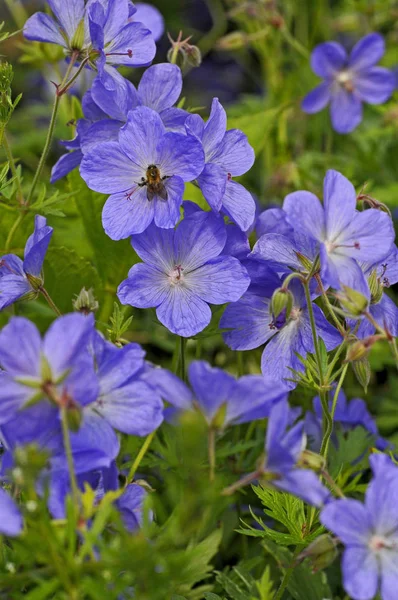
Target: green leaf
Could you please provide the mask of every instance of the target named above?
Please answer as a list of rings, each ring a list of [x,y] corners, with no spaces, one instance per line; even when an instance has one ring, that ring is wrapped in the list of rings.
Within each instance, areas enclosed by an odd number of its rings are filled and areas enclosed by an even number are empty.
[[[28,600],[46,600],[49,598],[54,598],[53,594],[58,590],[60,583],[59,579],[52,579],[48,581],[44,581],[40,582],[39,586],[30,592],[23,596]]]
[[[97,271],[94,267],[88,260],[81,257],[73,250],[63,247],[58,247],[54,248],[50,248],[47,254],[44,266],[45,280],[45,286],[51,297],[61,312],[72,312],[72,301],[75,295],[79,293],[84,285],[86,289],[93,288],[94,294],[98,299],[100,304],[103,292],[100,279]]]
[[[260,581],[256,583],[258,591],[259,591],[261,600],[273,600],[274,596],[274,591],[273,582],[271,578],[271,570],[268,564],[264,571]]]

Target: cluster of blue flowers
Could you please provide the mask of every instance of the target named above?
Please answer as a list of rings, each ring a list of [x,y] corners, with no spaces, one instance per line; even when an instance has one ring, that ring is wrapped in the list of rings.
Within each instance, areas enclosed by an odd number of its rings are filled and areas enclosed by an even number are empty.
[[[157,64],[145,69],[137,89],[116,70],[120,66],[149,66],[156,53],[155,41],[162,32],[161,16],[148,6],[137,10],[129,0],[47,0],[53,16],[39,12],[26,21],[25,38],[60,45],[73,66],[95,70],[95,79],[82,101],[84,117],[78,121],[75,139],[63,143],[68,151],[53,167],[52,183],[78,168],[89,189],[108,195],[102,214],[103,229],[112,240],[129,239],[141,262],[134,264],[116,292],[120,302],[140,309],[155,308],[158,320],[172,333],[187,339],[203,331],[212,320],[211,305],[227,305],[218,324],[225,342],[232,350],[243,351],[263,347],[260,375],[233,376],[198,359],[188,369],[189,386],[172,373],[145,360],[145,351],[135,343],[118,348],[97,332],[93,315],[73,313],[58,317],[43,337],[29,319],[13,316],[0,333],[0,436],[3,445],[2,476],[5,482],[13,468],[15,448],[34,443],[49,453],[49,463],[37,484],[54,518],[65,517],[65,499],[72,487],[65,435],[67,429],[75,473],[80,490],[88,483],[100,494],[120,488],[116,463],[120,448],[119,433],[143,437],[152,434],[165,419],[177,426],[181,412],[200,411],[213,435],[237,424],[268,418],[264,456],[257,470],[231,486],[231,491],[257,479],[322,509],[321,521],[346,547],[343,559],[344,587],[357,600],[371,599],[376,593],[380,575],[382,600],[395,598],[398,552],[396,500],[398,469],[384,454],[370,457],[374,478],[367,489],[365,503],[350,499],[336,499],[302,458],[308,442],[311,451],[321,451],[323,406],[315,398],[313,411],[301,418],[288,404],[288,395],[304,376],[306,355],[316,353],[318,336],[328,352],[340,347],[351,327],[356,340],[370,343],[376,333],[390,339],[398,335],[398,309],[383,290],[398,281],[398,252],[392,220],[382,206],[360,210],[355,188],[341,173],[329,169],[324,180],[323,203],[309,190],[288,194],[281,208],[268,209],[258,216],[252,194],[233,178],[245,174],[254,163],[254,152],[243,132],[227,128],[226,112],[215,97],[207,121],[177,106],[182,88],[182,73],[176,64]],[[362,119],[362,102],[380,103],[389,99],[396,83],[391,71],[375,66],[385,51],[382,37],[372,33],[357,43],[349,57],[338,43],[328,42],[314,49],[311,64],[314,72],[325,80],[303,100],[303,111],[316,113],[330,102],[333,127],[341,133],[349,133]],[[0,310],[21,299],[34,299],[44,291],[43,263],[53,232],[44,217],[36,216],[34,232],[26,242],[24,260],[10,253],[0,258]],[[388,447],[361,399],[348,400],[339,392],[334,418],[345,431],[360,426],[374,436],[380,452]],[[129,481],[116,503],[128,530],[138,527],[145,488]],[[12,536],[21,533],[24,522],[16,504],[6,492],[0,489],[0,532]],[[210,209],[205,211],[183,198],[187,181],[199,186]],[[315,300],[332,294],[340,312],[332,324]],[[258,232],[253,248],[248,241]]]

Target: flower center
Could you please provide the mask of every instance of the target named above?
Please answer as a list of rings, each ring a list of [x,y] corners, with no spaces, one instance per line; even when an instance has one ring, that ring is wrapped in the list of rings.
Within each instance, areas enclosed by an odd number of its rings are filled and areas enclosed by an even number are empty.
[[[173,270],[168,274],[171,284],[176,285],[177,285],[181,284],[184,278],[183,275],[184,268],[180,265],[175,265]]]
[[[393,541],[381,536],[373,535],[369,542],[369,547],[372,551],[377,552],[384,550],[392,550],[397,548],[397,544]]]
[[[352,244],[339,244],[334,242],[328,241],[326,241],[325,244],[326,249],[328,253],[329,254],[335,251],[336,249],[341,248],[353,248],[359,250],[360,250],[360,244],[357,240]]]
[[[336,76],[336,80],[338,84],[344,88],[349,92],[353,92],[354,91],[354,87],[351,73],[347,70],[341,70]]]

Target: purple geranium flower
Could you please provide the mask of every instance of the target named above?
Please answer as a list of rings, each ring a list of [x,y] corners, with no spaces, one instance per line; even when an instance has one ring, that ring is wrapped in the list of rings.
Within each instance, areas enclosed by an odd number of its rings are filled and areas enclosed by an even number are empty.
[[[286,388],[283,384],[265,378],[260,375],[247,375],[237,379],[221,369],[211,367],[206,361],[192,361],[188,371],[189,380],[194,396],[186,386],[186,396],[181,403],[181,393],[175,403],[171,394],[170,400],[171,404],[175,404],[179,409],[190,410],[197,408],[202,412],[209,426],[218,429],[224,429],[230,425],[243,423],[269,416],[270,410],[274,403],[286,398],[287,394]]]
[[[397,569],[398,559],[398,515],[397,508],[398,486],[398,469],[385,455],[371,455],[370,461],[374,476],[366,491],[364,504],[357,500],[347,498],[332,501],[322,511],[320,519],[323,524],[338,537],[345,546],[342,562],[343,584],[346,592],[355,600],[371,600],[377,593],[379,586],[382,600],[395,600],[397,595],[398,577]]]
[[[185,182],[194,180],[203,168],[204,156],[201,144],[195,138],[172,132],[167,132],[159,114],[147,107],[139,107],[129,113],[127,124],[120,130],[118,142],[106,142],[98,145],[84,156],[81,166],[81,175],[91,189],[112,195],[108,198],[103,210],[103,225],[106,232],[112,239],[119,240],[134,234],[143,232],[153,220],[158,227],[169,228],[174,227],[179,219]]]
[[[0,489],[0,533],[9,536],[18,536],[23,527],[23,520],[16,504],[9,494],[7,494],[4,490]]]
[[[131,4],[128,0],[90,0],[86,3],[82,0],[47,0],[54,16],[39,12],[28,19],[24,27],[24,36],[29,40],[53,43],[64,47],[69,55],[75,52],[79,52],[78,61],[90,54],[90,66],[97,68],[109,86],[113,89],[118,85],[123,85],[123,79],[111,65],[143,66],[151,62],[157,50],[151,32],[140,22],[129,23],[130,10]]]
[[[336,131],[343,134],[351,132],[362,121],[362,103],[379,104],[384,103],[393,93],[395,86],[395,77],[393,73],[385,68],[375,66],[385,53],[385,44],[382,36],[376,33],[372,33],[361,39],[354,47],[349,57],[341,44],[334,42],[328,42],[318,45],[314,50],[311,57],[311,66],[316,75],[325,80],[304,98],[301,108],[308,113],[315,113],[323,109],[330,103],[332,124]]]
[[[389,254],[395,235],[391,219],[386,213],[376,209],[370,209],[360,212],[356,208],[357,196],[353,186],[342,174],[329,169],[324,180],[324,206],[315,195],[306,191],[300,191],[289,194],[285,199],[283,206],[294,229],[312,238],[319,243],[321,270],[324,285],[339,289],[343,284],[362,293],[369,298],[369,288],[358,261],[372,263],[379,262]]]
[[[61,142],[71,152],[62,156],[54,166],[52,171],[51,182],[53,183],[66,175],[80,164],[84,154],[91,150],[100,142],[117,141],[121,127],[125,124],[129,111],[140,106],[146,106],[158,112],[167,131],[185,133],[184,123],[189,113],[173,106],[179,97],[182,89],[182,75],[178,66],[167,63],[161,63],[148,68],[143,75],[137,89],[128,81],[114,89],[107,89],[100,77],[96,77],[90,90],[85,94],[82,104],[84,118],[78,121],[74,140]]]
[[[129,21],[137,21],[144,24],[151,32],[155,41],[159,40],[163,34],[165,27],[163,16],[157,8],[149,4],[140,2],[130,5],[130,16]]]
[[[255,202],[251,194],[240,184],[232,181],[232,177],[242,175],[252,167],[255,157],[253,149],[250,145],[245,134],[238,129],[226,130],[227,120],[225,111],[216,97],[213,101],[210,117],[206,123],[199,115],[190,115],[185,122],[188,133],[202,141],[205,154],[205,166],[197,180],[204,196],[212,209],[217,212],[221,210],[229,216],[244,231],[250,228],[255,218],[256,208]]]
[[[292,368],[296,371],[303,371],[304,367],[297,354],[305,357],[308,352],[314,353],[314,347],[307,307],[303,288],[300,282],[293,280],[289,286],[294,298],[293,306],[289,318],[283,311],[275,321],[271,313],[270,304],[272,292],[265,297],[249,291],[237,302],[231,303],[226,309],[220,321],[220,327],[227,330],[222,336],[229,347],[235,350],[250,350],[258,347],[267,342],[262,355],[261,367],[263,375],[277,381],[284,381],[289,388],[295,388],[295,382],[285,380],[293,377]],[[318,334],[323,340],[328,350],[332,350],[341,343],[342,339],[339,333],[326,319],[322,311],[317,305],[313,304],[314,316]],[[280,280],[277,287],[283,284]]]
[[[20,299],[37,297],[38,289],[43,283],[42,266],[54,229],[46,225],[46,219],[36,214],[35,219],[35,228],[33,233],[26,242],[23,261],[17,256],[12,254],[6,255],[0,258],[0,310]]]
[[[144,263],[137,264],[132,267],[126,280],[122,282],[118,289],[118,296],[122,304],[128,304],[140,308],[156,307],[156,313],[159,321],[174,333],[186,337],[192,336],[203,330],[211,321],[211,311],[208,304],[222,304],[239,299],[246,290],[250,281],[245,269],[236,258],[221,255],[226,239],[225,225],[222,219],[211,213],[203,212],[184,219],[175,230],[160,229],[152,224],[144,234],[132,236],[132,246]]]

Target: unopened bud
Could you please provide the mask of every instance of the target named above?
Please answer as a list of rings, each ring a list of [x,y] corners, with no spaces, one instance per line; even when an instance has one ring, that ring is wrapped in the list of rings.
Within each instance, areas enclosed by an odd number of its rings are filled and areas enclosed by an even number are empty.
[[[187,44],[185,47],[186,59],[189,64],[193,67],[198,67],[200,66],[202,61],[202,57],[200,49],[196,46]]]
[[[365,344],[363,340],[358,340],[350,345],[347,351],[345,362],[354,362],[362,359],[368,354],[369,350],[369,346]]]
[[[320,472],[323,471],[326,465],[326,462],[324,457],[318,454],[308,450],[304,450],[299,457],[298,466],[304,468],[310,469],[316,472]]]
[[[307,558],[311,561],[312,570],[314,573],[327,567],[334,561],[338,553],[336,540],[328,534],[323,534],[314,540],[297,558],[298,562]]]
[[[88,291],[84,286],[80,292],[73,301],[73,307],[75,311],[80,312],[87,315],[93,313],[97,310],[99,306],[98,302],[95,298],[91,287]]]
[[[174,49],[173,47],[168,50],[167,55],[167,59],[169,63],[175,64],[182,69],[186,66],[187,62],[187,58],[186,51],[181,48]]]
[[[274,320],[285,310],[286,312],[286,320],[288,319],[291,313],[293,306],[294,300],[293,296],[291,292],[288,288],[280,287],[275,290],[272,296],[271,301],[271,313]]]
[[[378,303],[382,299],[383,293],[383,286],[380,281],[377,274],[377,270],[373,269],[370,274],[368,278],[368,283],[371,294],[371,303],[374,304]]]
[[[239,50],[247,45],[247,35],[240,31],[235,31],[224,36],[219,39],[216,43],[216,49],[221,50],[229,51],[234,50]]]
[[[370,380],[371,374],[371,369],[369,361],[367,357],[365,357],[352,363],[352,367],[355,375],[359,383],[363,388],[366,394]]]
[[[364,314],[366,312],[369,303],[367,298],[361,293],[348,287],[343,285],[343,293],[337,294],[337,298],[342,306],[348,313],[350,317],[357,318]]]

